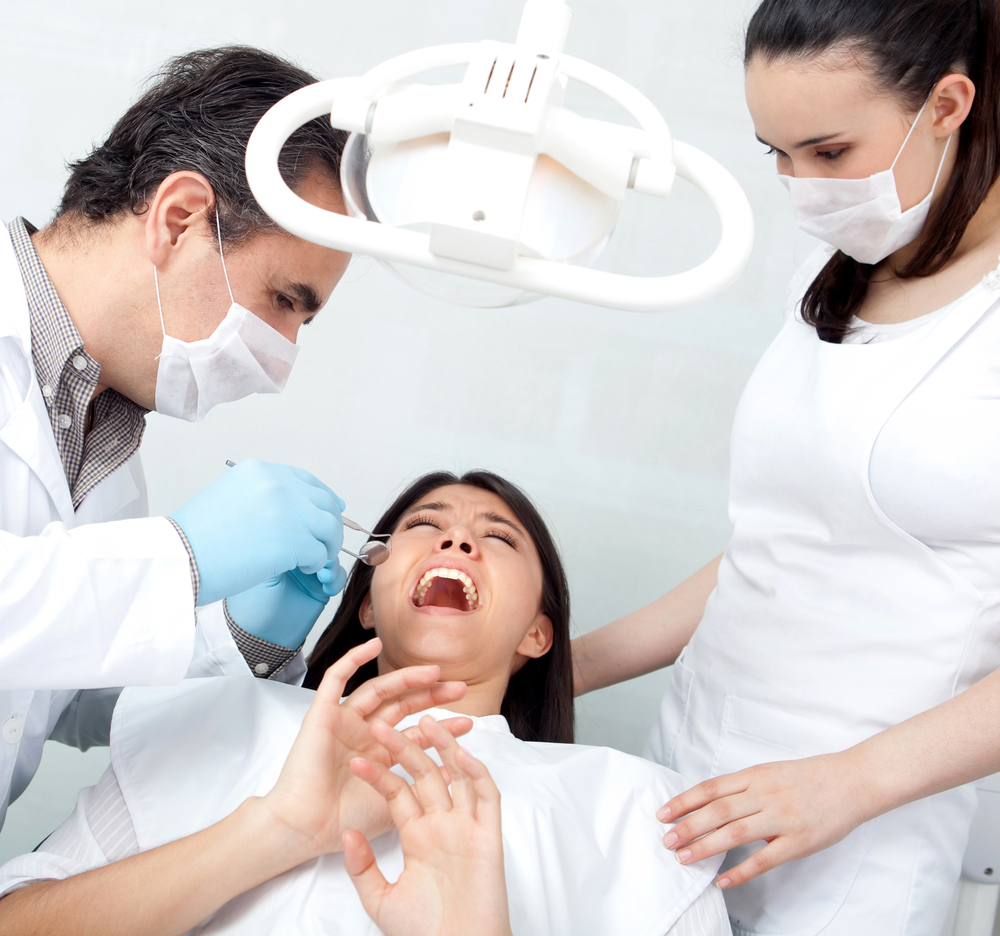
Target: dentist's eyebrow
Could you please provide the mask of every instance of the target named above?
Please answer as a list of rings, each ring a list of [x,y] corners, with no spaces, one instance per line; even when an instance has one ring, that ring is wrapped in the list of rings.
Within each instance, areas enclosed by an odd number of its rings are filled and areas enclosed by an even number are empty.
[[[516,524],[503,516],[492,511],[482,511],[477,515],[482,519],[488,520],[488,521],[505,525],[522,535],[526,535],[522,529]]]
[[[322,302],[318,294],[309,284],[298,282],[287,283],[280,291],[288,294],[299,302],[305,309],[308,313],[315,313],[322,307]]]
[[[842,134],[842,132],[828,134],[823,136],[807,139],[795,144],[793,148],[797,149],[821,144]],[[762,144],[770,148],[775,149],[774,145],[769,143],[765,140],[755,133],[756,139]]]

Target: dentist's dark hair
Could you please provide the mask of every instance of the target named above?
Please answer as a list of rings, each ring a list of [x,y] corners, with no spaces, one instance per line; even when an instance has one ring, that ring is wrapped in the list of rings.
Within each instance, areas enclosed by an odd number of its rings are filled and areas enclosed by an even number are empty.
[[[573,682],[570,643],[570,608],[568,582],[557,549],[543,518],[528,497],[514,484],[490,472],[479,469],[457,476],[449,472],[434,472],[417,479],[400,494],[375,525],[373,533],[392,533],[407,511],[435,489],[452,485],[466,485],[490,492],[503,500],[529,535],[540,558],[543,576],[541,610],[552,622],[553,638],[551,649],[541,657],[528,660],[509,680],[501,709],[513,734],[521,740],[572,743],[574,739]],[[360,609],[369,591],[375,569],[357,561],[353,568],[337,611],[309,658],[304,687],[316,689],[328,667],[352,648],[368,641],[374,634],[361,626]],[[363,665],[347,684],[347,693],[377,674],[377,660]]]
[[[128,213],[143,215],[158,186],[168,175],[183,170],[198,172],[208,180],[216,196],[223,242],[234,245],[262,231],[280,230],[258,204],[250,190],[245,171],[246,145],[256,124],[272,104],[318,79],[280,57],[248,46],[229,46],[195,51],[170,59],[151,79],[145,91],[116,123],[105,141],[84,158],[73,163],[56,218],[81,219],[93,223],[109,222]],[[316,118],[292,133],[279,155],[278,168],[287,184],[294,190],[311,171],[319,170],[339,187],[339,165],[348,133],[332,128],[328,119]]]
[[[768,62],[786,59],[805,60],[831,51],[854,55],[869,68],[877,90],[897,95],[907,110],[915,114],[941,78],[953,72],[967,75],[977,88],[972,108],[951,145],[957,148],[957,158],[949,184],[926,221],[913,259],[896,273],[901,278],[928,276],[938,272],[952,257],[968,225],[1000,174],[1000,2],[996,0],[764,0],[750,19],[745,38],[744,66],[758,58]],[[807,290],[801,302],[802,316],[825,341],[840,343],[863,302],[874,268],[837,251]]]

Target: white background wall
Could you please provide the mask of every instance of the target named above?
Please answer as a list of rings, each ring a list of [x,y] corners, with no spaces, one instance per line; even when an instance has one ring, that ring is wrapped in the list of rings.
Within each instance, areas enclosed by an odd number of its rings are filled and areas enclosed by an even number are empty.
[[[347,500],[349,517],[371,523],[405,482],[428,469],[488,467],[520,483],[536,498],[555,529],[570,574],[576,634],[587,631],[652,601],[723,550],[729,534],[726,507],[729,432],[734,408],[752,367],[779,327],[784,285],[809,246],[794,230],[787,203],[747,115],[742,91],[741,34],[754,0],[570,0],[576,15],[567,50],[632,82],[659,106],[676,137],[704,149],[730,168],[750,196],[757,222],[757,247],[740,282],[712,301],[681,312],[647,315],[608,311],[550,299],[512,310],[478,311],[456,308],[415,293],[369,259],[356,259],[331,302],[300,340],[303,349],[285,394],[222,406],[197,426],[150,415],[143,449],[153,513],[167,513],[225,470],[223,461],[253,456],[297,464],[317,473]],[[0,218],[21,214],[41,226],[61,196],[65,162],[86,155],[133,99],[143,78],[168,56],[207,45],[244,42],[284,54],[323,78],[357,74],[394,55],[425,45],[491,38],[513,40],[522,0],[283,0],[174,0],[169,5],[139,0],[0,4],[0,127]],[[654,274],[683,269],[708,254],[718,227],[706,199],[682,181],[669,203],[632,199],[603,263],[628,272]],[[79,787],[96,779],[106,762],[106,750],[81,755],[50,743],[38,779],[12,808],[0,839],[0,860],[31,848],[68,814]],[[668,675],[665,671],[585,697],[578,702],[579,740],[641,752]]]

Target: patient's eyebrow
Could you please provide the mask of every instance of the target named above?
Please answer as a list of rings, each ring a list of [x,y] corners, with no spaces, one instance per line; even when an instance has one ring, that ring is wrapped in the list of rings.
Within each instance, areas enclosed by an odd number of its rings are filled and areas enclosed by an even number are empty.
[[[506,525],[522,535],[526,535],[522,529],[517,524],[496,512],[487,510],[479,513],[478,516],[482,519],[492,522]]]
[[[428,503],[417,505],[411,508],[407,511],[407,515],[423,511],[435,511],[439,512],[451,509],[451,505],[444,502],[428,502]]]

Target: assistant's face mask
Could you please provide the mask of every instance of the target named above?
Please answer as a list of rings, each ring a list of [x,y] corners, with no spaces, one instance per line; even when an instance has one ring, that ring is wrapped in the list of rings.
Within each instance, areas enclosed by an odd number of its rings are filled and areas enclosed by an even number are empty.
[[[208,338],[192,342],[185,342],[167,335],[165,330],[156,269],[154,264],[154,278],[163,334],[162,348],[159,357],[155,395],[155,408],[157,412],[189,421],[200,421],[216,404],[234,401],[255,393],[277,393],[283,391],[299,348],[247,309],[234,302],[222,252],[222,238],[219,230],[220,255],[232,303],[225,318]]]
[[[863,179],[819,178],[800,178],[779,174],[779,179],[790,192],[794,217],[802,230],[828,243],[862,263],[875,264],[915,239],[924,225],[950,142],[949,136],[930,191],[922,201],[904,212],[898,196],[893,169],[927,105],[925,100],[890,168]]]

